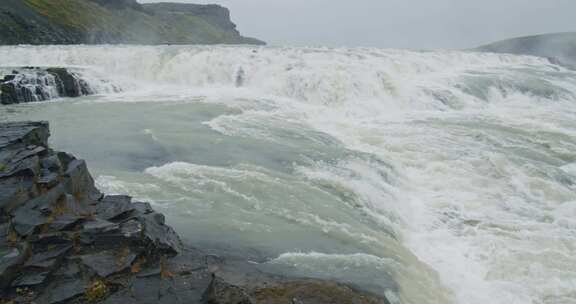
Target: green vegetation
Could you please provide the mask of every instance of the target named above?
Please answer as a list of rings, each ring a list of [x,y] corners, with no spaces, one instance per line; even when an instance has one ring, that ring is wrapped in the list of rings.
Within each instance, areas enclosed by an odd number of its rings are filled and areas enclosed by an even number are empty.
[[[45,16],[55,23],[61,25],[84,30],[89,30],[93,28],[108,24],[112,21],[112,17],[108,10],[98,5],[88,1],[80,0],[25,0],[26,3],[33,8],[40,14]]]
[[[82,43],[86,44],[109,43],[148,44],[206,44],[229,43],[260,43],[256,40],[242,37],[236,30],[234,25],[221,13],[226,9],[215,6],[208,9],[191,9],[182,11],[175,9],[135,4],[131,6],[121,7],[112,7],[89,0],[5,0],[0,5],[0,44],[17,44],[24,43],[37,44]],[[220,18],[217,23],[213,22],[214,18]]]
[[[109,292],[107,284],[101,279],[96,279],[88,286],[84,294],[83,298],[85,303],[93,303],[97,302],[105,297],[108,293]]]
[[[162,27],[160,23],[144,13],[132,10],[112,10],[86,0],[25,0],[25,2],[40,14],[48,18],[52,23],[83,32],[89,36],[98,34],[104,37],[114,37],[121,41],[123,37],[128,42],[137,42],[138,34],[134,29],[145,30],[149,32],[156,31]]]
[[[207,41],[210,43],[216,43],[219,41],[223,41],[225,37],[225,33],[221,30],[216,28],[203,19],[196,16],[187,15],[186,13],[177,14],[179,15],[174,14],[169,26],[173,30],[173,34],[177,35],[183,39],[190,39],[190,35],[192,39]]]

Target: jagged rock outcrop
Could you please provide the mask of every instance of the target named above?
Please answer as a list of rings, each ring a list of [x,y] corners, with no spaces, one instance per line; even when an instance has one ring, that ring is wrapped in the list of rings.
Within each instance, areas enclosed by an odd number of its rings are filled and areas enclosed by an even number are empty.
[[[521,55],[529,55],[549,58],[552,63],[564,65],[572,68],[576,68],[576,33],[556,33],[549,34],[523,37],[505,40],[482,46],[475,49],[476,51],[500,53],[507,53]]]
[[[171,5],[140,4],[135,0],[1,0],[0,5],[0,45],[29,44],[108,44],[120,43],[127,44],[264,44],[258,40],[241,36],[232,22],[227,9],[216,5],[177,4],[182,11],[176,12]]]
[[[90,86],[80,75],[65,68],[47,68],[25,67],[26,68],[13,69],[0,80],[0,103],[5,105],[10,104],[29,102],[43,101],[61,97],[76,97],[94,94],[94,90]]]
[[[250,304],[254,303],[305,304],[333,303],[338,304],[356,304],[388,303],[386,299],[364,293],[345,285],[333,282],[307,279],[292,279],[269,275],[258,271],[253,264],[240,260],[228,261],[220,256],[208,255],[184,245],[174,231],[165,222],[164,216],[154,211],[148,203],[134,202],[128,196],[107,196],[97,190],[85,162],[63,152],[52,151],[48,145],[49,128],[46,122],[0,123],[0,303],[40,303],[44,304],[73,303],[140,304],[173,303]]]

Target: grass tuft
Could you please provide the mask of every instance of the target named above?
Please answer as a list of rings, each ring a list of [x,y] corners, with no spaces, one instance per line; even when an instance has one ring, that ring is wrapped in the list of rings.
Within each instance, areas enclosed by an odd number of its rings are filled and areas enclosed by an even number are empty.
[[[108,294],[109,290],[107,284],[101,279],[96,279],[89,285],[85,291],[83,298],[86,304],[87,303],[93,303],[97,302],[102,299]]]

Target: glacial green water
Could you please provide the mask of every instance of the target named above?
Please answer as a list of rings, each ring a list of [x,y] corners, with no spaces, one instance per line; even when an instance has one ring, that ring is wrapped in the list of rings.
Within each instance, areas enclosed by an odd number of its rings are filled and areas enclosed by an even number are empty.
[[[397,50],[162,46],[156,47],[105,46],[43,47],[0,47],[0,55],[19,54],[1,65],[67,65],[86,72],[100,90],[97,96],[1,107],[1,120],[50,120],[53,146],[87,160],[100,188],[107,193],[123,193],[154,204],[189,244],[248,257],[266,271],[349,282],[388,296],[394,303],[523,304],[576,304],[576,73],[536,57],[442,51],[420,52]],[[112,93],[103,79],[123,89]]]

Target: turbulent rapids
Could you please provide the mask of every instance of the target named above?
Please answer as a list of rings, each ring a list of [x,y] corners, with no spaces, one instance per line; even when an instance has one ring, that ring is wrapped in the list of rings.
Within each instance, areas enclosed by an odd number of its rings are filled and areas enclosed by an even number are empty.
[[[104,192],[125,193],[153,203],[190,243],[200,243],[248,256],[265,271],[342,281],[388,296],[392,303],[525,304],[576,304],[576,73],[542,58],[452,51],[421,52],[398,50],[236,47],[23,46],[0,48],[0,66],[54,66],[80,69],[98,95],[47,102],[0,107],[0,120],[44,119],[52,122],[54,146],[87,159]],[[122,89],[110,91],[108,83]]]

